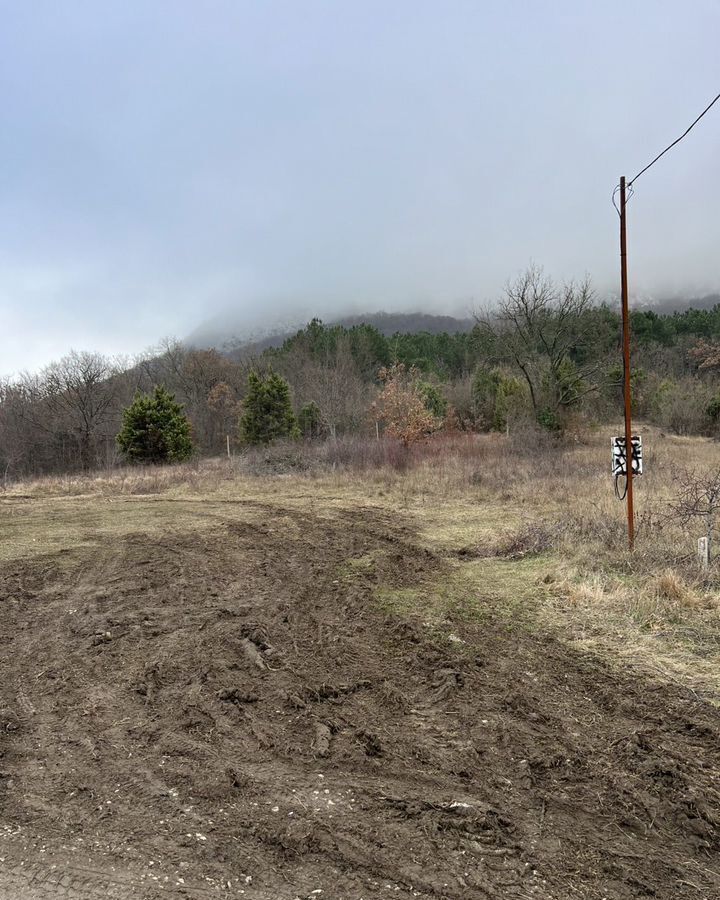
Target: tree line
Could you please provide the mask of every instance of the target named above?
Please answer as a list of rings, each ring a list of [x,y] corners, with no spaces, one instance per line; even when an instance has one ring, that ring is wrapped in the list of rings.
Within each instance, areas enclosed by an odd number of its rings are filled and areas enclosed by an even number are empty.
[[[505,429],[524,419],[552,432],[617,418],[621,408],[620,317],[613,305],[597,301],[589,281],[557,284],[540,269],[533,266],[509,283],[503,296],[491,310],[478,313],[471,331],[454,333],[397,333],[387,338],[373,325],[327,325],[316,319],[277,346],[253,355],[193,349],[172,340],[137,359],[114,359],[92,352],[73,352],[39,371],[0,381],[0,473],[7,477],[89,469],[134,458],[118,437],[125,426],[124,416],[139,398],[147,407],[161,387],[189,424],[182,453],[216,454],[224,452],[229,437],[233,447],[284,437],[323,440],[347,433],[377,435],[381,430],[405,442],[442,427],[473,431]],[[632,381],[635,413],[675,433],[715,434],[720,427],[720,303],[711,309],[667,314],[646,310],[632,312],[633,350]]]

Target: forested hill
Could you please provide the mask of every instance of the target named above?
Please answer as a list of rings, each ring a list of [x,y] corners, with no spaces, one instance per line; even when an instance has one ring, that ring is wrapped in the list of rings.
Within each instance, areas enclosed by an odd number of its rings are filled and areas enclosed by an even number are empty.
[[[389,360],[398,361],[441,376],[457,376],[468,372],[483,355],[482,340],[479,345],[476,320],[416,313],[412,314],[377,313],[372,315],[346,317],[324,325],[317,319],[292,333],[276,334],[255,342],[240,343],[222,348],[228,357],[237,361],[265,356],[276,361],[302,345],[313,354],[326,350],[329,342],[335,347],[336,341],[346,339],[354,349],[361,342],[365,348],[372,347],[372,362],[378,366],[387,364]],[[631,327],[633,344],[639,349],[653,346],[670,349],[695,338],[720,339],[720,296],[718,302],[708,308],[690,307],[682,311],[660,312],[652,308],[631,310]],[[619,336],[621,323],[618,310],[606,304],[602,304],[587,312],[593,318],[594,340],[586,352],[591,356],[601,356],[610,351]],[[678,368],[677,354],[673,354],[673,367]]]
[[[632,310],[633,328],[636,343],[653,341],[666,346],[672,344],[680,335],[696,335],[700,337],[720,337],[720,294],[714,294],[693,300],[663,301]],[[472,331],[476,321],[470,317],[461,318],[447,315],[437,315],[420,312],[406,313],[377,312],[370,314],[349,315],[330,320],[327,325],[332,328],[352,329],[361,326],[370,327],[386,338],[414,335],[434,336],[467,335]],[[300,329],[281,329],[254,339],[242,340],[230,332],[218,328],[213,331],[204,331],[202,340],[196,341],[191,336],[186,343],[191,347],[206,348],[213,347],[234,359],[256,356],[267,350],[280,347]],[[607,303],[600,308],[613,309]]]
[[[376,328],[384,336],[389,337],[397,333],[411,333],[426,332],[431,334],[448,333],[462,333],[471,331],[475,323],[473,318],[458,318],[447,315],[436,315],[418,312],[414,313],[393,313],[379,312],[374,314],[348,316],[337,319],[331,323],[349,328],[358,325],[369,325]]]
[[[465,333],[471,331],[475,323],[473,318],[459,318],[448,315],[438,315],[421,312],[403,313],[390,313],[381,311],[374,313],[349,315],[331,319],[328,324],[348,328],[361,325],[371,326],[387,338],[397,333],[412,333],[425,332],[430,334],[449,333]],[[230,356],[245,355],[249,352],[255,354],[269,348],[278,347],[298,329],[276,329],[270,333],[248,339],[239,338],[230,325],[227,329],[219,326],[204,326],[186,341],[190,346],[211,347],[227,352]]]

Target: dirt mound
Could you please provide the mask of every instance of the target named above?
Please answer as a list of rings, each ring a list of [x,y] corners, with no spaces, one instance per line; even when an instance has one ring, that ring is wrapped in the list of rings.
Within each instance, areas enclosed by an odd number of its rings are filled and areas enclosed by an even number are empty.
[[[0,665],[0,896],[43,897],[74,890],[77,897],[220,896],[270,898],[446,897],[451,898],[708,898],[720,896],[719,724],[718,711],[681,688],[618,671],[541,633],[513,630],[489,612],[482,625],[454,622],[448,633],[383,613],[372,596],[377,583],[405,585],[442,573],[446,562],[415,546],[406,526],[368,510],[358,517],[337,511],[311,515],[249,504],[204,530],[109,540],[96,550],[4,564],[0,570],[0,629],[5,640]]]

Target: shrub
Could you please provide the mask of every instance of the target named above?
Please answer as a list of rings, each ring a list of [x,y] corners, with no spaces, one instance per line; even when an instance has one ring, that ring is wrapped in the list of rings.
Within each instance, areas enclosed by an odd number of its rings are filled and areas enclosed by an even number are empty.
[[[182,461],[190,457],[193,451],[190,423],[183,412],[183,408],[163,386],[158,386],[152,395],[138,393],[129,407],[123,411],[123,425],[117,437],[117,443],[122,453],[131,463],[165,463]]]
[[[666,387],[659,400],[656,420],[663,427],[679,435],[702,434],[712,430],[712,423],[708,414],[712,393],[712,387],[696,378],[688,377],[675,381],[668,381]]]
[[[561,430],[561,426],[560,419],[556,411],[547,407],[538,411],[537,418],[538,424],[549,431],[556,432]]]
[[[713,424],[717,425],[720,420],[720,396],[715,396],[708,404],[706,408],[706,414]]]

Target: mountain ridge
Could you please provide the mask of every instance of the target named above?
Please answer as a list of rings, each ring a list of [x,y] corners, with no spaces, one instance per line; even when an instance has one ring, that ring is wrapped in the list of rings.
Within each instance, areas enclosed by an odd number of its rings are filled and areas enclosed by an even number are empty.
[[[388,312],[380,310],[373,313],[350,314],[321,320],[330,325],[340,325],[348,328],[364,324],[376,327],[384,336],[389,337],[396,333],[464,333],[470,331],[475,323],[473,318],[417,311],[409,312]],[[230,355],[260,353],[267,348],[281,346],[283,342],[306,324],[309,319],[287,322],[265,329],[257,329],[243,336],[237,333],[239,329],[235,326],[230,326],[225,333],[217,318],[211,323],[206,323],[193,331],[186,341],[189,346],[201,349],[213,347]],[[662,314],[681,313],[689,309],[709,309],[720,303],[720,293],[711,293],[699,297],[687,298],[643,299],[637,298],[631,305],[635,310],[652,311]]]
[[[403,313],[391,313],[380,311],[373,313],[348,315],[327,320],[325,324],[342,326],[348,328],[359,325],[366,324],[377,328],[386,338],[398,332],[415,333],[425,331],[435,334],[446,332],[456,333],[470,331],[475,323],[473,318],[461,318],[448,315],[439,315],[421,312]],[[217,349],[230,355],[259,353],[268,348],[281,346],[283,342],[307,323],[281,327],[268,333],[260,333],[245,339],[233,336],[218,342],[197,344],[189,340],[190,346],[205,347],[213,346]]]

